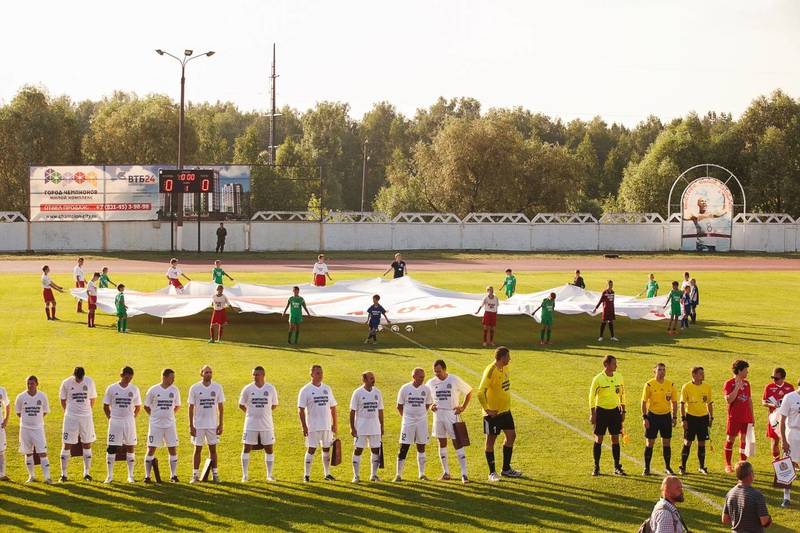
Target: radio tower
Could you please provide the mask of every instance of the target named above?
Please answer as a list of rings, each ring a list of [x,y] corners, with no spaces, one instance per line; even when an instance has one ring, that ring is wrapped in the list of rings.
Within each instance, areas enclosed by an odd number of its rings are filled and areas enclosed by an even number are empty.
[[[273,43],[273,48],[271,72],[270,78],[271,106],[271,111],[269,115],[269,141],[268,152],[269,158],[268,160],[270,165],[274,165],[275,161],[275,151],[276,147],[275,142],[275,117],[279,116],[276,107],[276,79],[278,76],[276,73],[276,50],[275,43]]]

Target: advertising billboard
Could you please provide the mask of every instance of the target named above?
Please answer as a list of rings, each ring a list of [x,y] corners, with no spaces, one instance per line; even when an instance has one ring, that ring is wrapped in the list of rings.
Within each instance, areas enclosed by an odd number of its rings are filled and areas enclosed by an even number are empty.
[[[731,247],[731,239],[733,223],[733,197],[728,187],[718,179],[709,177],[701,177],[689,183],[681,198],[681,210],[682,230],[681,249],[685,251],[729,251]]]

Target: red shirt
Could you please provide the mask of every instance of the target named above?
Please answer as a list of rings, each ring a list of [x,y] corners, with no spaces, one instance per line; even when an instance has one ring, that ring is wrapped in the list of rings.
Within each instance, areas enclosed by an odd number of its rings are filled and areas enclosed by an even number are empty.
[[[764,391],[762,399],[766,401],[772,397],[776,400],[778,406],[782,401],[784,396],[795,390],[794,388],[789,382],[784,382],[783,385],[779,386],[773,383],[767,384]],[[769,410],[770,414],[775,408],[770,406]]]
[[[613,290],[605,289],[601,295],[600,301],[603,307],[603,316],[613,316],[615,313],[614,302],[615,294]]]
[[[741,423],[754,423],[752,412],[748,404],[751,399],[751,389],[748,381],[744,379],[744,383],[733,402],[728,404],[728,417],[730,421]],[[723,391],[726,396],[734,390],[736,379],[732,378],[725,382]]]

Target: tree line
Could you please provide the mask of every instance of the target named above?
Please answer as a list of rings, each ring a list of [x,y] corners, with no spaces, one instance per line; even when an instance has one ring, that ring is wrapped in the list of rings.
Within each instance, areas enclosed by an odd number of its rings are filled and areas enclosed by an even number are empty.
[[[276,120],[276,166],[268,164],[269,121],[262,113],[241,111],[231,102],[191,103],[186,107],[185,164],[254,164],[250,201],[252,210],[295,210],[318,204],[321,192],[326,209],[360,210],[363,150],[367,152],[366,208],[393,215],[400,211],[481,212],[521,212],[530,215],[540,212],[665,212],[671,182],[686,168],[699,163],[717,163],[729,169],[741,180],[748,196],[748,211],[800,213],[800,102],[777,90],[770,95],[756,97],[738,120],[726,113],[691,114],[667,123],[652,115],[632,128],[596,119],[564,121],[518,107],[483,110],[475,98],[440,99],[407,118],[388,102],[377,103],[358,120],[352,118],[347,102],[322,102],[303,112],[284,106]],[[67,96],[52,96],[42,87],[25,86],[0,111],[0,210],[28,211],[28,165],[129,163],[154,164],[176,160],[179,105],[166,96],[117,92],[99,101],[72,102]],[[323,191],[316,178],[323,174]]]

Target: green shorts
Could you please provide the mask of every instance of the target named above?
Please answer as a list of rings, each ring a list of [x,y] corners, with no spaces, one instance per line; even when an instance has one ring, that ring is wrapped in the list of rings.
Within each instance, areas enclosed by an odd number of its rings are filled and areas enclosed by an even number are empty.
[[[682,311],[680,307],[681,306],[673,306],[671,307],[670,316],[673,317],[678,317],[682,316]]]
[[[514,292],[514,290],[505,290],[505,294],[507,298],[509,298],[513,296]]]
[[[128,317],[126,312],[121,312],[123,313],[117,312],[117,314],[116,316],[120,319],[125,319]]]
[[[551,316],[549,317],[542,317],[541,320],[541,325],[544,326],[548,326],[548,327],[552,326],[553,321],[553,317]]]
[[[289,324],[292,325],[299,325],[302,321],[302,316],[295,317],[290,315],[289,320]]]

